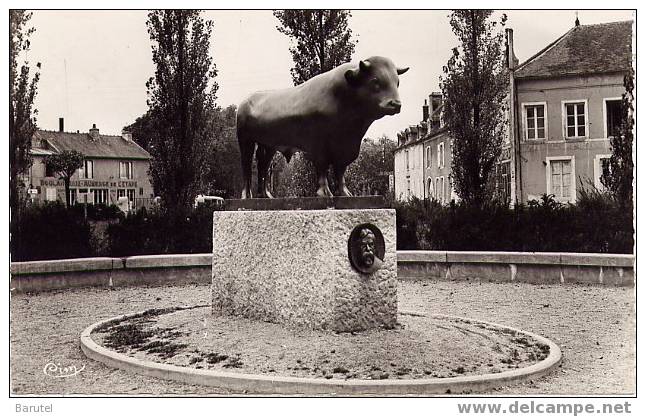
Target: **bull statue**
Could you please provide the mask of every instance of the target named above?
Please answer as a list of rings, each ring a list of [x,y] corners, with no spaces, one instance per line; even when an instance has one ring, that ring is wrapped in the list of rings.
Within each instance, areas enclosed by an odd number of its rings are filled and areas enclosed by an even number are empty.
[[[375,56],[361,61],[356,65],[346,63],[317,76],[298,86],[286,89],[256,92],[240,104],[237,115],[237,134],[240,148],[243,179],[242,199],[251,198],[251,175],[254,150],[257,158],[258,188],[258,198],[272,198],[268,188],[267,177],[270,162],[277,151],[281,152],[288,162],[296,151],[303,151],[315,166],[318,184],[317,195],[323,197],[333,196],[327,180],[327,171],[332,165],[337,187],[334,196],[352,196],[344,182],[344,175],[348,166],[358,157],[362,140],[370,125],[376,120],[388,115],[394,115],[400,112],[401,104],[398,93],[399,75],[404,74],[409,68],[397,68],[389,58]]]

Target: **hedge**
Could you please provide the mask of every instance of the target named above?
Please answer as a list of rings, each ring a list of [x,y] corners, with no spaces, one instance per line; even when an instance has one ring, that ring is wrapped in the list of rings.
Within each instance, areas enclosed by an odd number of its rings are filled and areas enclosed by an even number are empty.
[[[497,202],[478,208],[455,202],[445,206],[432,201],[413,200],[395,205],[397,212],[397,249],[418,250],[493,251],[615,253],[633,253],[633,212],[606,194],[597,192],[589,193],[584,192],[576,205],[558,203],[550,196],[544,196],[540,201],[511,207]]]

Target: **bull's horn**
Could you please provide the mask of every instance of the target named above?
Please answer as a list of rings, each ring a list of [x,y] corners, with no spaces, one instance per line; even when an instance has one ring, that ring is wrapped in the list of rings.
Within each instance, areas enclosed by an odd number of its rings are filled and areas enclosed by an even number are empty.
[[[403,74],[409,70],[409,67],[405,67],[407,68],[397,68],[397,70],[396,70],[398,75],[402,75]]]
[[[359,67],[360,71],[367,71],[370,67],[370,63],[371,62],[362,60],[362,61],[359,62]]]

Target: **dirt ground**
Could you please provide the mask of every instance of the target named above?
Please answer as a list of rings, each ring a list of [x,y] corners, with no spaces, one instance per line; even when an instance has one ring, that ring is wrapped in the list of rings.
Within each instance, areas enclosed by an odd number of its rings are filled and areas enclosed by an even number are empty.
[[[349,380],[347,379],[417,379],[440,378],[498,373],[529,366],[547,357],[550,348],[530,337],[475,322],[439,317],[424,317],[417,315],[400,314],[395,329],[372,329],[360,332],[342,333],[319,331],[239,318],[213,315],[210,307],[197,308],[139,316],[102,326],[93,333],[92,338],[101,345],[138,359],[192,368],[265,375]]]
[[[522,395],[632,394],[635,390],[635,333],[634,292],[633,288],[617,288],[577,285],[538,285],[526,284],[417,281],[400,283],[398,295],[400,309],[461,316],[517,327],[548,337],[562,348],[564,359],[562,366],[549,375],[534,381],[499,389],[489,394]],[[209,304],[209,285],[166,287],[137,287],[114,289],[83,289],[37,294],[17,294],[11,298],[11,389],[16,395],[43,394],[217,395],[242,394],[206,387],[188,385],[141,376],[110,368],[86,358],[79,348],[79,335],[84,328],[100,320],[121,314],[149,309],[188,305]],[[57,369],[75,367],[82,370],[72,377],[55,377],[51,363]]]

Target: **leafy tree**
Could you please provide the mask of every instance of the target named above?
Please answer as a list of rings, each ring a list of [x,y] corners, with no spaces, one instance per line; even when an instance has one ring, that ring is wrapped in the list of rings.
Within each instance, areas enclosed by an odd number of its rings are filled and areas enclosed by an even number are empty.
[[[133,141],[146,150],[150,152],[150,146],[154,128],[151,113],[152,112],[148,111],[146,113],[139,117],[131,124],[122,129],[129,132],[132,134]]]
[[[30,49],[29,37],[36,29],[26,27],[32,15],[24,10],[9,10],[10,32],[9,47],[10,57],[9,73],[10,77],[9,82],[10,95],[9,108],[9,139],[10,143],[9,152],[10,176],[10,208],[15,212],[18,206],[19,198],[19,175],[27,170],[31,164],[30,151],[32,137],[36,129],[36,118],[37,110],[33,106],[40,74],[37,70],[31,78],[30,73],[29,61],[25,61],[19,66],[20,55]],[[40,70],[40,62],[35,66]]]
[[[290,50],[294,63],[291,73],[294,85],[299,85],[315,76],[328,71],[346,62],[350,61],[358,41],[353,39],[351,30],[348,26],[348,19],[352,16],[349,10],[275,10],[274,15],[279,21],[278,31],[290,37],[293,42]],[[314,196],[317,188],[314,164],[301,153],[294,156],[288,165],[281,157],[275,157],[271,166],[271,173],[279,172],[280,176],[276,191],[278,195],[293,196]],[[332,175],[328,175],[328,182],[333,183]]]
[[[70,181],[76,170],[82,167],[84,162],[85,156],[80,152],[74,150],[70,151],[63,151],[57,154],[49,155],[44,158],[44,163],[64,181],[66,201],[66,207],[70,207]]]
[[[622,96],[622,117],[618,133],[610,139],[612,153],[609,164],[603,166],[603,171],[601,179],[603,185],[611,191],[614,196],[622,206],[632,210],[633,202],[633,173],[634,165],[632,157],[633,132],[634,120],[633,92],[634,88],[634,74],[632,68],[624,78],[624,85],[626,90]]]
[[[281,156],[276,155],[272,161],[271,169],[271,173],[277,177],[274,181],[275,186],[274,191],[277,196],[293,197],[314,196],[318,187],[316,180],[315,168],[312,162],[305,157],[304,153],[299,152],[294,155],[288,164]],[[328,182],[333,180],[328,174]]]
[[[239,195],[241,191],[242,181],[240,169],[240,154],[236,132],[236,106],[232,105],[224,109],[217,109],[209,113],[212,136],[207,152],[207,156],[203,173],[201,191],[209,195],[216,195],[228,198]]]
[[[203,19],[199,10],[157,10],[149,12],[147,25],[152,45],[152,55],[156,73],[147,83],[151,135],[149,149],[152,157],[150,173],[154,188],[161,197],[163,206],[180,217],[184,215],[193,202],[201,182],[201,175],[207,153],[209,138],[209,115],[215,108],[216,92],[218,87],[216,82],[209,83],[218,74],[209,54],[210,39],[213,27],[213,21]]]
[[[291,71],[294,84],[298,85],[317,75],[332,69],[341,64],[350,61],[358,41],[352,39],[352,32],[348,25],[348,19],[352,14],[347,10],[276,10],[273,15],[281,22],[277,28],[280,32],[290,37],[296,43],[289,48],[295,64]]]
[[[384,136],[376,140],[364,138],[358,158],[348,166],[346,173],[346,183],[351,192],[355,195],[388,195],[389,185],[388,175],[394,171],[394,150],[397,144]],[[314,195],[317,187],[313,164],[301,153],[297,153],[288,165],[283,158],[276,157],[273,162],[275,164],[273,168],[274,174],[278,176],[276,181],[275,194],[281,196],[297,196]],[[334,179],[330,175],[328,180],[334,188]]]
[[[348,168],[346,175],[346,179],[349,189],[356,195],[388,195],[389,189],[389,174],[392,174],[394,170],[394,151],[397,144],[384,135],[377,140],[366,138],[363,140],[360,153],[357,159]]]
[[[443,69],[444,74],[441,78],[441,86],[444,98],[443,117],[453,139],[452,154],[452,181],[459,197],[470,205],[480,206],[492,198],[493,193],[489,189],[493,181],[490,180],[500,153],[506,123],[504,117],[507,82],[504,65],[504,27],[507,15],[502,16],[500,22],[492,21],[492,10],[454,10],[450,16],[450,23],[453,31],[459,40],[460,46],[453,49],[453,55]]]

